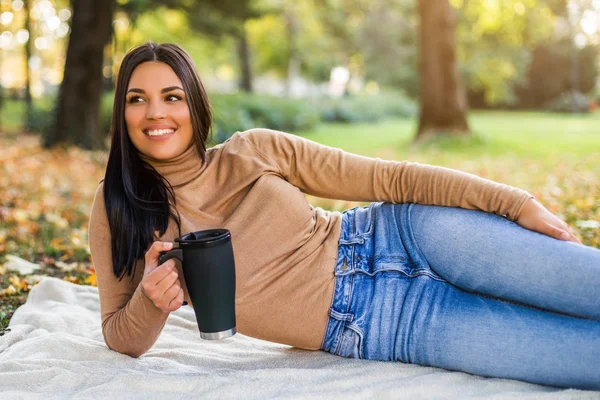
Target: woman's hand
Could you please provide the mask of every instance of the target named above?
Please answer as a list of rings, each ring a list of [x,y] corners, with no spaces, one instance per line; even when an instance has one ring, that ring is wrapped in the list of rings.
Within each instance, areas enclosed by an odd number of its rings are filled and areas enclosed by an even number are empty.
[[[145,265],[144,276],[141,283],[144,291],[157,307],[166,313],[172,312],[181,307],[184,299],[184,294],[179,282],[177,269],[175,267],[175,262],[172,258],[159,266],[158,261],[161,251],[166,251],[171,249],[174,244],[167,242],[157,242],[153,243],[145,255]]]
[[[573,235],[568,225],[546,209],[543,205],[531,197],[525,204],[516,222],[523,227],[546,235],[561,240],[570,241],[581,244],[581,241],[577,237]]]

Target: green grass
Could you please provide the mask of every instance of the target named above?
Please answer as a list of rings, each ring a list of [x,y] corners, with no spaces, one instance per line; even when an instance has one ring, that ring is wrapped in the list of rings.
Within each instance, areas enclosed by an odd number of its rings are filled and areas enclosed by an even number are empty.
[[[479,158],[483,156],[500,156],[508,154],[525,157],[541,157],[554,156],[567,153],[576,156],[585,156],[600,151],[600,115],[567,115],[536,112],[474,111],[469,115],[469,122],[473,135],[469,138],[454,137],[440,138],[417,145],[413,144],[417,125],[416,120],[390,120],[385,122],[353,125],[337,124],[322,125],[318,130],[311,132],[299,132],[300,135],[327,145],[342,148],[348,151],[373,156],[384,154],[396,155],[403,157],[411,154],[434,153],[444,153],[458,155],[464,158]]]
[[[0,110],[0,132],[11,134],[18,134],[22,128],[23,122],[23,116],[25,112],[25,102],[6,99],[4,99],[3,106]]]

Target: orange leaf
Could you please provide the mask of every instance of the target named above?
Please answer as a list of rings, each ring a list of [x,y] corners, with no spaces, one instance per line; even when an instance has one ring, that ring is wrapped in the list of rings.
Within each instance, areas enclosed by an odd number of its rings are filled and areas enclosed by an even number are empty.
[[[97,279],[96,274],[95,272],[87,277],[86,276],[85,283],[86,283],[92,286],[97,286]]]
[[[80,279],[74,276],[70,275],[65,277],[64,276],[63,280],[76,284],[80,284]]]

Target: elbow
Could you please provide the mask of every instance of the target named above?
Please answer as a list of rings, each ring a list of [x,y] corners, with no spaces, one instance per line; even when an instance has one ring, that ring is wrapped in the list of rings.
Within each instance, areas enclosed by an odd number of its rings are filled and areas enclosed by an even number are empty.
[[[113,351],[126,355],[133,358],[138,358],[144,354],[148,350],[134,347],[136,346],[131,346],[126,344],[124,345],[121,343],[112,343],[105,335],[105,342],[108,348]]]
[[[112,334],[109,333],[103,328],[102,332],[105,343],[110,350],[129,356],[133,358],[138,358],[147,352],[148,348],[140,346],[137,346],[125,340],[117,338]]]

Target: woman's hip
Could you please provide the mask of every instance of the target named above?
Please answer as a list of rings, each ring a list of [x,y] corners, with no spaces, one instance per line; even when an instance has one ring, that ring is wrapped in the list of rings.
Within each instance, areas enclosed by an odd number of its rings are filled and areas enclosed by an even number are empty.
[[[394,205],[387,203],[373,203],[366,207],[358,207],[344,212],[335,271],[335,289],[322,349],[335,354],[350,357],[376,359],[397,359],[395,350],[386,345],[394,343],[401,326],[402,314],[409,315],[408,309],[415,300],[411,293],[411,287],[422,286],[428,280],[445,282],[443,278],[431,270],[411,236],[410,230],[401,225],[411,205]],[[375,337],[377,346],[367,346]],[[427,292],[419,289],[420,298]],[[369,338],[364,337],[368,333]]]

